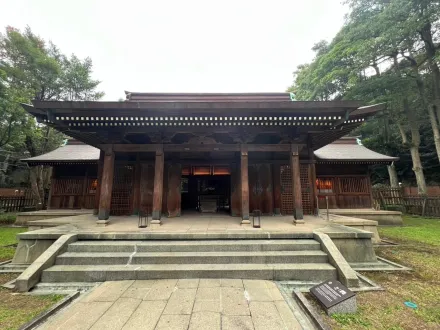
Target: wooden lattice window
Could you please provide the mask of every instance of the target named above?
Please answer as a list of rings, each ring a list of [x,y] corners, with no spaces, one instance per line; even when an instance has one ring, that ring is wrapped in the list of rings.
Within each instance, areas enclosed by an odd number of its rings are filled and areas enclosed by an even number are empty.
[[[280,170],[281,180],[281,214],[293,214],[294,208],[294,203],[292,189],[292,173],[289,165],[282,165]],[[300,177],[302,196],[303,214],[313,214],[312,197],[312,192],[310,178],[310,169],[308,164],[300,165]]]
[[[134,166],[124,165],[116,165],[114,169],[114,176],[112,193],[111,206],[111,215],[131,215],[133,211],[132,208],[132,199],[134,170]]]
[[[340,193],[369,193],[370,189],[369,190],[368,178],[366,177],[341,177],[339,178],[340,184]]]
[[[293,214],[294,208],[294,203],[292,189],[292,176],[291,171],[289,165],[282,165],[280,169],[281,193],[281,214]]]
[[[312,214],[313,212],[312,190],[310,176],[310,166],[307,164],[303,164],[301,165],[300,166],[300,179],[301,183],[302,199],[303,213],[306,214]]]

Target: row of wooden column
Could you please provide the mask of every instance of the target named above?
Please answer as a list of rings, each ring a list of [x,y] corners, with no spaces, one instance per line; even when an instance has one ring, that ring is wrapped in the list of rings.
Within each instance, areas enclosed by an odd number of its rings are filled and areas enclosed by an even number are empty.
[[[95,201],[95,206],[98,216],[98,223],[107,224],[110,215],[115,156],[114,151],[101,151],[100,158],[98,165],[98,184]],[[160,224],[162,209],[164,182],[164,155],[163,148],[157,148],[155,156],[155,164],[154,183],[152,209],[152,224]],[[294,205],[294,217],[297,223],[302,223],[303,215],[300,172],[299,150],[297,145],[292,145],[290,155],[290,168],[292,172],[292,189]],[[250,224],[249,199],[248,149],[246,145],[241,145],[240,156],[240,192],[242,224]],[[134,212],[138,212],[141,207],[140,202],[141,186],[137,181],[134,187],[134,201],[133,206]],[[281,189],[274,189],[274,214],[280,214],[281,210]],[[273,178],[274,182],[274,186],[280,185],[280,173],[279,166],[275,166],[274,174]],[[139,161],[137,160],[135,170],[135,180],[140,180],[141,172]]]

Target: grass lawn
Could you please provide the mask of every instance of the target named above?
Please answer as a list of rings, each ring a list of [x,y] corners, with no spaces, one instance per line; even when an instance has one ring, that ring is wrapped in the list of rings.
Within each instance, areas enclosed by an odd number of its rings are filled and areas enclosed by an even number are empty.
[[[404,217],[404,227],[379,228],[379,233],[382,238],[398,242],[401,245],[394,247],[383,247],[376,250],[377,255],[412,268],[412,272],[369,272],[364,274],[387,290],[382,292],[374,292],[358,293],[357,297],[358,305],[358,313],[351,315],[335,315],[331,317],[323,316],[327,323],[334,329],[382,329],[386,330],[417,329],[440,329],[440,220],[412,217]],[[404,305],[404,301],[411,301],[418,305],[418,309],[411,309]]]
[[[15,247],[9,247],[7,246],[13,244],[17,243],[16,236],[19,233],[23,232],[27,230],[26,228],[0,227],[0,262],[5,261],[11,259],[14,255],[15,251]]]
[[[40,313],[47,309],[63,298],[63,295],[54,295],[38,296],[19,294],[14,293],[8,289],[0,288],[0,329],[7,330],[18,329],[19,327],[32,319]],[[17,277],[19,275],[9,273],[7,274],[0,274],[0,283],[3,284]]]
[[[32,319],[40,313],[47,309],[63,298],[63,295],[34,296],[14,293],[13,291],[0,287],[0,329],[4,330],[14,329],[18,329],[19,327]],[[15,247],[7,247],[5,246],[17,243],[16,234],[27,230],[24,228],[0,227],[0,262],[11,259],[13,256],[15,251]],[[8,273],[4,274],[0,273],[0,284],[3,284],[17,277],[20,274],[14,274]]]

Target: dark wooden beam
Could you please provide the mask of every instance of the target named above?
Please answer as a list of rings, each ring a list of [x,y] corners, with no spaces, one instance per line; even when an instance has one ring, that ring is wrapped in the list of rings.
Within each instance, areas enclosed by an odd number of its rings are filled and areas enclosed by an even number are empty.
[[[241,150],[239,144],[163,144],[102,144],[98,147],[102,150],[106,151],[134,153],[143,152],[155,152],[163,147],[163,152],[216,152],[214,151],[223,152],[238,152]],[[247,152],[290,152],[290,144],[247,144]],[[305,144],[298,144],[299,148],[305,146]]]
[[[248,167],[248,154],[247,145],[241,145],[241,197],[242,219],[242,224],[250,224],[249,218],[249,190]]]
[[[110,215],[113,182],[114,168],[114,163],[115,155],[112,151],[111,153],[105,153],[104,158],[100,194],[100,199],[98,217],[99,220],[103,220],[105,225]]]
[[[304,223],[303,218],[302,195],[301,189],[300,170],[299,153],[299,149],[297,145],[293,144],[291,146],[290,162],[292,174],[292,187],[294,207],[294,211],[295,223],[299,224]]]
[[[160,225],[160,222],[162,210],[163,186],[164,174],[164,154],[163,150],[156,150],[155,166],[154,185],[153,200],[152,219],[152,224]]]

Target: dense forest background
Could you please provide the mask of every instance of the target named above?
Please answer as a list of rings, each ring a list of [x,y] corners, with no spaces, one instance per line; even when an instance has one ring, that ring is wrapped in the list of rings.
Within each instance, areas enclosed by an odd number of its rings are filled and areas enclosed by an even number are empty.
[[[9,186],[16,187],[20,184],[30,184],[34,197],[41,203],[43,199],[44,191],[48,185],[52,169],[39,166],[28,168],[20,159],[36,156],[52,150],[60,146],[66,137],[62,134],[47,126],[37,123],[33,117],[28,115],[21,106],[21,103],[30,104],[31,100],[99,100],[104,94],[96,90],[100,82],[91,78],[93,65],[90,58],[80,59],[73,54],[69,56],[64,55],[53,43],[46,41],[33,33],[29,27],[22,31],[8,26],[5,32],[0,34],[0,186]]]
[[[439,51],[440,33],[440,2],[432,0],[347,0],[350,9],[344,25],[331,42],[321,41],[317,42],[313,49],[316,55],[311,63],[300,65],[294,74],[294,81],[289,90],[295,94],[298,100],[362,100],[367,104],[386,103],[387,109],[352,133],[361,137],[364,145],[378,152],[400,157],[400,161],[388,168],[377,166],[373,168],[373,183],[390,184],[395,185],[399,182],[410,185],[418,184],[419,194],[426,194],[426,185],[438,185],[440,181],[440,138],[439,129],[440,107],[440,72],[439,67],[440,55]]]

